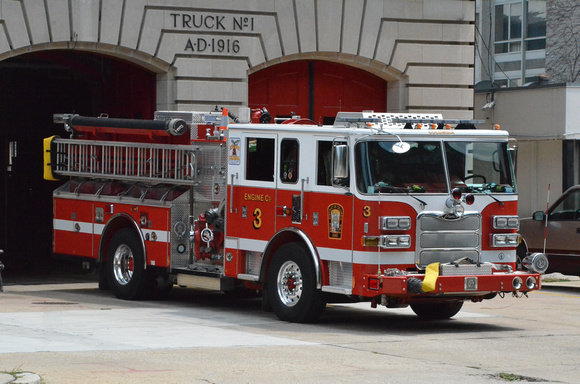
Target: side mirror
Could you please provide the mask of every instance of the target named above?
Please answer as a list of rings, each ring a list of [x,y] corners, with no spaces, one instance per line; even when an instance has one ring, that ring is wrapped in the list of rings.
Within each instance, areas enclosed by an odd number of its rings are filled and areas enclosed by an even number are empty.
[[[537,211],[533,213],[533,220],[540,221],[544,221],[545,219],[545,213],[542,211]]]
[[[332,151],[333,177],[333,184],[337,184],[342,186],[349,177],[349,150],[348,146],[344,143],[334,143]]]

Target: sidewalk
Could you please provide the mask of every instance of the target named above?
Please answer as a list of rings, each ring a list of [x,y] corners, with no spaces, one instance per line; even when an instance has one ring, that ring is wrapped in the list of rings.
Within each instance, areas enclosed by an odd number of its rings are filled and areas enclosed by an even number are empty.
[[[542,276],[542,287],[557,287],[576,288],[580,288],[580,277],[576,276],[564,275],[560,273],[553,273],[547,274]]]

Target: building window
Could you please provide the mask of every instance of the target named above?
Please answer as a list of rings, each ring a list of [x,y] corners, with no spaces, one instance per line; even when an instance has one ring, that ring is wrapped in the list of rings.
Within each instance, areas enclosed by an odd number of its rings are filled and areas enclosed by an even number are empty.
[[[541,1],[527,1],[526,28],[526,48],[528,51],[545,49],[546,43],[546,0]]]
[[[525,85],[528,81],[545,72],[546,22],[546,0],[496,0],[492,4],[491,11],[494,18],[494,35],[495,40],[493,45],[494,67],[492,76],[495,83],[510,87]]]
[[[522,19],[523,7],[521,2],[516,3],[496,5],[495,8],[495,21],[496,25],[495,34],[495,53],[504,53],[517,52],[521,51],[522,25]]]

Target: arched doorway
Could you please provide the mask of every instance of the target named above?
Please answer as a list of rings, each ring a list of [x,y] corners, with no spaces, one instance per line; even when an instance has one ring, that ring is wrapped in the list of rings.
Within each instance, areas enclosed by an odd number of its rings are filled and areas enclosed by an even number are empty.
[[[52,191],[57,187],[56,183],[43,181],[42,139],[52,135],[66,136],[63,126],[52,122],[53,113],[76,113],[89,116],[96,116],[106,112],[110,117],[152,118],[155,107],[155,74],[123,61],[99,55],[74,51],[41,51],[16,57],[0,62],[0,171],[0,248],[5,251],[2,261],[7,265],[7,271],[28,271],[46,267],[51,260],[52,228]]]
[[[338,111],[351,111],[374,110],[378,112],[386,110],[386,102],[387,82],[377,76],[360,69],[337,63],[321,61],[291,61],[266,68],[250,75],[249,80],[249,108],[257,108],[266,107],[272,116],[288,116],[293,112],[303,117],[309,118],[318,123],[328,124],[332,123]]]

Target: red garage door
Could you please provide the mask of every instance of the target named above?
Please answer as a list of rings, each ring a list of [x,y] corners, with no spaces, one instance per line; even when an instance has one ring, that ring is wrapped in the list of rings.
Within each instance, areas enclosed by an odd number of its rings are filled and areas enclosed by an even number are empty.
[[[303,117],[307,117],[318,123],[332,123],[337,111],[353,111],[372,110],[381,112],[386,110],[386,93],[387,85],[386,81],[365,71],[344,65],[334,63],[318,61],[295,61],[272,66],[251,75],[249,79],[249,108],[257,108],[266,107],[273,117],[288,116],[293,112]]]

